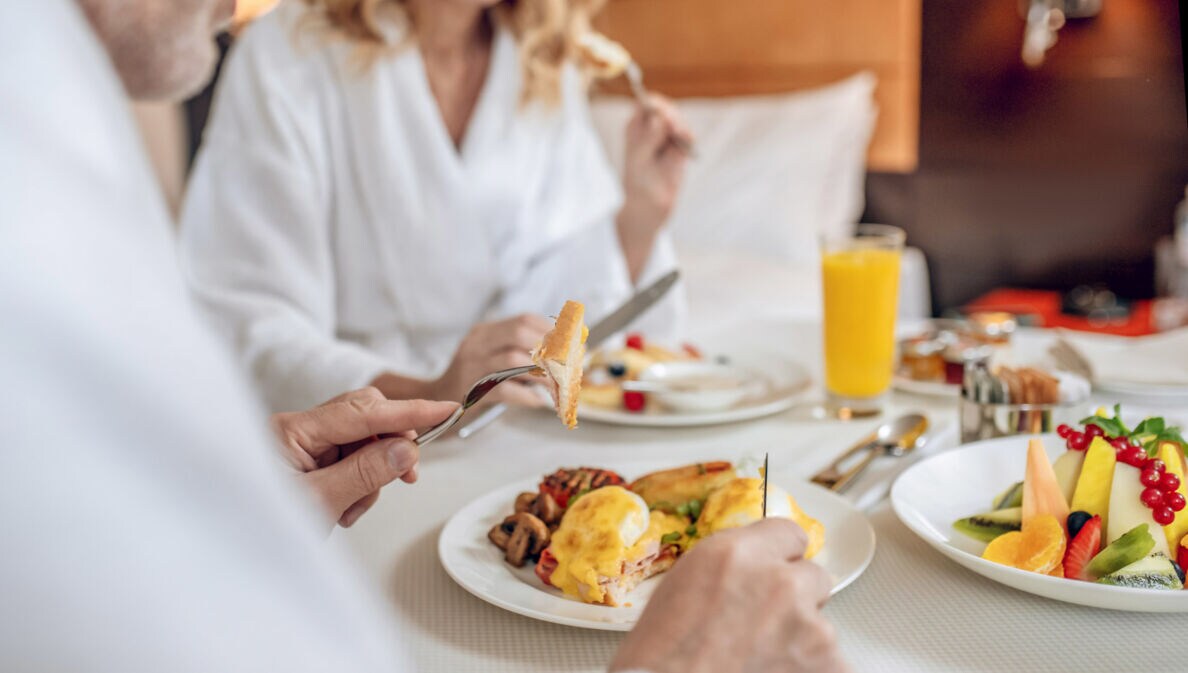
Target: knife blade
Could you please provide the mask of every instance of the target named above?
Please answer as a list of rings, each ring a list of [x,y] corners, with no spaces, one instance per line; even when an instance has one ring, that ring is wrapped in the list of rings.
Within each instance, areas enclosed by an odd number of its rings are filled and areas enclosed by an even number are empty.
[[[597,348],[611,336],[625,328],[668,293],[680,278],[680,270],[673,270],[645,288],[639,291],[617,309],[589,328],[586,343],[587,348]],[[499,402],[481,414],[458,431],[458,436],[464,440],[490,424],[506,411],[507,405]]]
[[[765,452],[765,457],[762,475],[762,518],[766,519],[767,513],[768,478],[769,454]]]

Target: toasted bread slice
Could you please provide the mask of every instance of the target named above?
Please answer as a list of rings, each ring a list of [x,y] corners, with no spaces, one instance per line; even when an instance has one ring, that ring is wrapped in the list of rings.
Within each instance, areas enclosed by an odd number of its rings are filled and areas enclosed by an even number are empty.
[[[577,426],[577,408],[581,386],[586,339],[589,333],[583,321],[585,307],[580,302],[567,301],[557,319],[553,330],[549,331],[532,354],[532,362],[540,367],[549,383],[549,389],[559,418],[571,429]]]

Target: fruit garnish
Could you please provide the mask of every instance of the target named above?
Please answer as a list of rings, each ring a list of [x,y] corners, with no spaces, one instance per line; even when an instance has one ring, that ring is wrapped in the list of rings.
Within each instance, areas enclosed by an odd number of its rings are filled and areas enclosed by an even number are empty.
[[[982,558],[992,562],[1015,567],[1022,541],[1022,531],[1014,531],[999,536],[989,543],[983,552]]]
[[[1104,409],[1099,409],[1097,414],[1081,420],[1080,423],[1086,427],[1086,435],[1090,426],[1095,426],[1101,429],[1106,437],[1113,439],[1121,438],[1133,445],[1138,446],[1148,455],[1154,455],[1162,442],[1173,442],[1184,448],[1186,443],[1178,427],[1169,427],[1162,417],[1149,417],[1140,422],[1133,430],[1127,427],[1121,419],[1121,406],[1115,404],[1112,417],[1105,415]]]
[[[958,520],[953,525],[954,529],[971,538],[985,542],[989,542],[1007,533],[1020,530],[1021,526],[1021,508],[1016,507],[1006,509],[996,510]]]
[[[1154,551],[1170,556],[1169,547],[1161,526],[1154,517],[1155,512],[1144,503],[1142,496],[1145,489],[1139,481],[1140,469],[1119,461],[1116,465],[1109,500],[1109,512],[1105,540],[1110,543],[1137,526],[1149,527],[1150,534],[1156,536],[1154,542]],[[1161,512],[1160,517],[1166,516]],[[1161,503],[1159,509],[1163,508]]]
[[[1084,569],[1083,574],[1088,577],[1095,578],[1103,577],[1123,568],[1147,556],[1155,546],[1155,542],[1146,525],[1140,525],[1130,530],[1116,540],[1095,556]]]
[[[639,333],[632,333],[627,335],[625,344],[628,349],[643,350],[645,345],[643,336]]]
[[[1169,473],[1177,475],[1181,480],[1181,484],[1176,490],[1176,494],[1188,499],[1188,487],[1185,483],[1185,465],[1184,454],[1179,446],[1171,442],[1162,442],[1159,448],[1159,458],[1152,460],[1149,465],[1157,469],[1161,466],[1166,466],[1163,471]],[[1179,546],[1180,542],[1188,533],[1188,513],[1183,510],[1175,510],[1174,505],[1172,510],[1176,511],[1176,517],[1173,523],[1164,527],[1165,536],[1171,549],[1175,549]]]
[[[1067,527],[1070,539],[1074,539],[1079,533],[1084,524],[1095,516],[1083,511],[1072,511],[1068,518]]]
[[[1022,522],[1025,531],[1029,521],[1042,515],[1053,516],[1063,534],[1069,512],[1069,506],[1059,485],[1051,463],[1049,462],[1041,440],[1034,438],[1029,441],[1022,505]]]
[[[1177,561],[1181,568],[1188,568],[1188,535],[1186,535],[1179,543],[1176,548],[1177,556]]]
[[[1154,554],[1134,562],[1098,580],[1099,583],[1136,588],[1151,589],[1180,589],[1184,584],[1169,558],[1161,554]]]
[[[1021,533],[1021,538],[1015,565],[1018,569],[1045,574],[1050,572],[1063,560],[1066,549],[1066,536],[1063,522],[1049,514],[1041,514],[1024,523]]]
[[[627,367],[625,363],[617,361],[607,364],[607,372],[613,377],[620,378],[626,375],[627,371]]]
[[[1017,482],[1009,487],[995,498],[991,508],[997,510],[1021,507],[1022,503],[1023,487],[1023,482]]]
[[[1108,525],[1109,502],[1116,461],[1116,452],[1102,438],[1096,438],[1086,453],[1085,461],[1070,504],[1072,509],[1087,512],[1091,515],[1098,515],[1102,517],[1103,527]]]
[[[1078,527],[1078,531],[1068,544],[1063,559],[1064,577],[1073,579],[1088,580],[1094,580],[1098,578],[1085,575],[1085,568],[1100,549],[1102,530],[1101,517],[1094,515],[1086,520],[1082,525]],[[1070,535],[1073,515],[1085,513],[1074,513],[1070,518]]]
[[[646,399],[644,393],[637,391],[624,391],[623,396],[623,405],[626,410],[632,412],[640,412],[646,407]]]

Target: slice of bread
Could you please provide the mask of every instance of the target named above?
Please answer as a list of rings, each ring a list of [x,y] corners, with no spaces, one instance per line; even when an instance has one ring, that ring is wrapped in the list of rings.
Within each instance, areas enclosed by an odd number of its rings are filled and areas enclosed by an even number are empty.
[[[545,335],[541,343],[532,353],[532,361],[544,372],[559,418],[571,429],[577,426],[577,408],[582,376],[585,353],[585,342],[589,332],[583,322],[584,306],[580,302],[567,301],[557,319],[554,328]]]

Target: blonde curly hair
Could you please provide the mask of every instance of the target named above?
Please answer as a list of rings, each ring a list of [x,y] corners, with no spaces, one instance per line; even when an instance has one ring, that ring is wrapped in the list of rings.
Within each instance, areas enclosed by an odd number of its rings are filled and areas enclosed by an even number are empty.
[[[491,21],[509,28],[518,41],[523,79],[522,102],[541,101],[551,105],[559,101],[561,92],[561,70],[566,61],[573,61],[586,70],[578,56],[578,39],[589,29],[591,18],[604,6],[605,0],[503,0],[486,10]],[[415,18],[408,9],[406,0],[304,0],[312,12],[307,18],[324,31],[354,44],[356,56],[364,67],[392,51],[408,45],[416,33]],[[390,36],[396,27],[407,38],[393,44]]]

